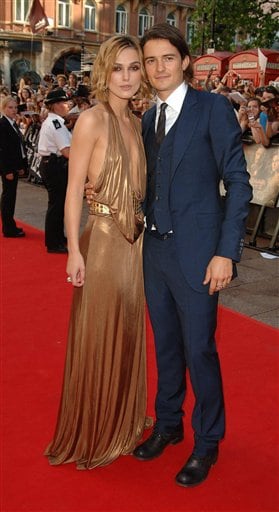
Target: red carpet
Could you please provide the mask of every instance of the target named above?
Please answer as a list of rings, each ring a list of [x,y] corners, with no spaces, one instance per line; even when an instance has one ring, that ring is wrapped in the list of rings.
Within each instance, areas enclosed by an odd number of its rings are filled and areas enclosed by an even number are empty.
[[[27,235],[25,239],[1,239],[1,277],[2,391],[1,512],[90,512],[183,512],[223,512],[242,511],[259,512],[279,510],[278,489],[278,366],[276,360],[278,353],[277,330],[221,307],[219,313],[218,345],[222,365],[227,413],[227,432],[225,441],[221,445],[219,461],[204,484],[192,489],[178,488],[173,480],[176,473],[184,463],[192,448],[192,434],[189,415],[192,405],[192,396],[188,397],[185,420],[186,440],[182,443],[168,448],[160,459],[144,463],[127,456],[106,467],[84,472],[76,471],[74,464],[51,468],[42,454],[52,436],[60,392],[71,291],[65,279],[66,256],[49,255],[45,252],[42,233],[26,226]],[[153,413],[153,402],[156,385],[156,376],[152,338],[149,329],[148,352],[149,413]]]

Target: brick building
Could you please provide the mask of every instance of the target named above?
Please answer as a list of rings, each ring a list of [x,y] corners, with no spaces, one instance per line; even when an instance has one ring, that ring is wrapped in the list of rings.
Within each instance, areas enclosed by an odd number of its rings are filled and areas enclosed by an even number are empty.
[[[156,23],[165,21],[178,27],[185,35],[187,42],[191,41],[192,28],[191,15],[195,7],[195,0],[97,0],[39,0],[48,19],[49,25],[38,33],[33,34],[27,19],[33,0],[1,0],[0,5],[0,82],[14,89],[21,76],[28,74],[35,85],[47,73],[63,73],[68,74],[71,70],[80,73],[89,73],[101,43],[110,36],[119,33],[125,33],[141,37],[146,29]]]

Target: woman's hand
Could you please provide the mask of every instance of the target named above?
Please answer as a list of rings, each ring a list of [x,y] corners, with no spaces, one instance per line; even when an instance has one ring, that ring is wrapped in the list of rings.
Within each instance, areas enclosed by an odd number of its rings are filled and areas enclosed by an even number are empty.
[[[244,105],[242,105],[239,107],[238,114],[239,119],[248,119],[247,116],[247,107]]]
[[[70,253],[68,257],[67,265],[66,270],[68,277],[72,280],[67,280],[72,283],[72,285],[77,287],[81,287],[84,285],[85,277],[85,267],[84,260],[80,252],[79,252],[72,254]]]

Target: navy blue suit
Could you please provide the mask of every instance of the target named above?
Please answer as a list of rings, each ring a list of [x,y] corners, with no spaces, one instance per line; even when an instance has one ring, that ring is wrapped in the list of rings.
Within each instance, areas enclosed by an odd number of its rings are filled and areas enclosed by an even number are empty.
[[[188,367],[196,401],[192,417],[192,423],[195,435],[195,454],[202,457],[215,446],[224,435],[225,427],[224,406],[220,368],[215,343],[215,335],[218,294],[208,295],[208,286],[203,286],[207,265],[214,255],[230,258],[235,262],[239,261],[243,249],[245,226],[251,195],[251,189],[241,142],[241,132],[233,110],[228,100],[222,96],[194,90],[189,86],[179,118],[165,137],[160,147],[156,149],[155,132],[155,121],[156,107],[151,108],[143,117],[143,135],[147,158],[148,178],[146,213],[148,225],[144,240],[144,267],[146,296],[152,325],[154,330],[158,373],[158,390],[156,400],[156,414],[159,431],[168,433],[181,426],[186,388],[185,372]],[[151,222],[156,224],[159,233],[163,234],[172,230],[174,234],[165,239],[157,239],[149,232]],[[225,201],[220,197],[219,185],[222,178],[227,192]]]

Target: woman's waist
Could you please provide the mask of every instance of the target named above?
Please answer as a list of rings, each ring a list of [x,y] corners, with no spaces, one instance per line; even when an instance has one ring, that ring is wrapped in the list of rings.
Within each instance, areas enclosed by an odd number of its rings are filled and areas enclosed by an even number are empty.
[[[92,215],[108,216],[112,216],[112,212],[110,206],[102,202],[95,200],[93,200],[91,204],[89,206],[89,214]],[[137,198],[135,194],[133,194],[132,197],[132,203],[133,211],[135,215],[139,215],[144,212],[143,211],[142,206],[142,201]]]

